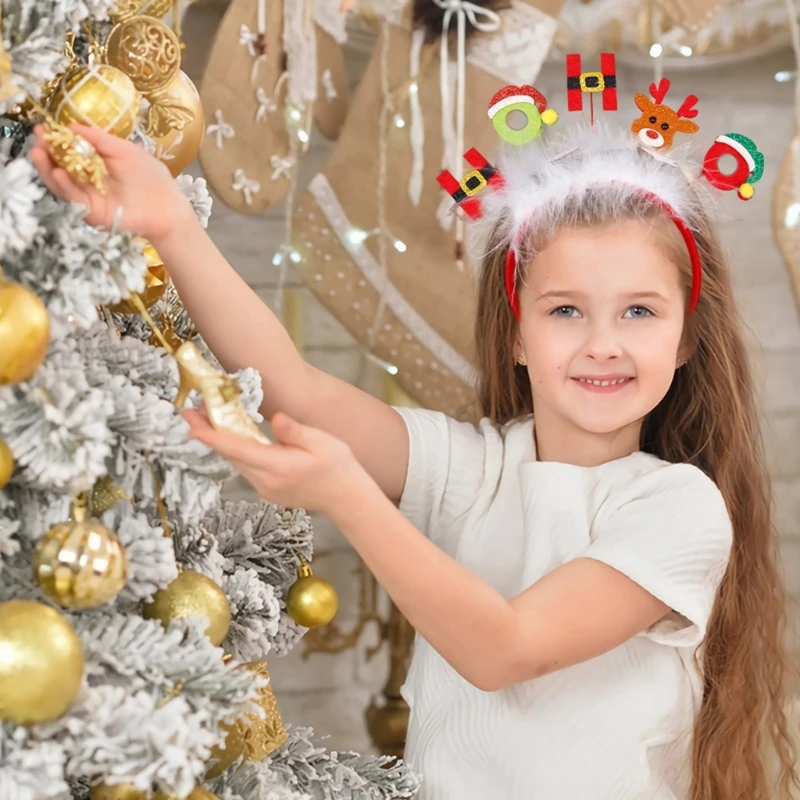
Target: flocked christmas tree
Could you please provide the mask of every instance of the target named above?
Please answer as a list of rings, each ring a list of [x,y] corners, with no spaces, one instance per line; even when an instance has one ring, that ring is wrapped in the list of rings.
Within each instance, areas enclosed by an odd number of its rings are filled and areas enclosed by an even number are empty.
[[[180,68],[180,38],[162,19],[170,0],[2,0],[0,63],[0,561],[0,800],[173,800],[304,800],[314,798],[380,799],[413,797],[418,782],[403,765],[355,754],[327,752],[311,743],[311,730],[283,727],[265,661],[288,652],[309,625],[329,618],[335,599],[315,577],[299,578],[312,554],[312,534],[307,514],[262,503],[223,503],[220,483],[230,475],[226,463],[188,436],[178,405],[204,402],[217,423],[254,436],[261,393],[258,377],[252,369],[227,377],[196,335],[153,248],[136,236],[88,227],[81,208],[69,206],[48,193],[26,155],[34,122],[47,125],[53,157],[76,178],[103,184],[104,166],[88,144],[64,126],[72,121],[94,124],[137,142],[167,163],[201,219],[207,222],[211,203],[203,181],[178,175],[199,149],[204,123],[196,91]]]

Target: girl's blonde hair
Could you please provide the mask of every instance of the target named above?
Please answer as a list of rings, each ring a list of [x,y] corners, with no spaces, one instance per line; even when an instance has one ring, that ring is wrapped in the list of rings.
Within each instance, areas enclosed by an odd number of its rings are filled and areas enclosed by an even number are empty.
[[[790,665],[784,649],[785,593],[777,565],[776,541],[771,516],[769,480],[762,453],[762,442],[742,324],[733,296],[728,266],[710,218],[698,203],[690,220],[704,268],[698,308],[687,319],[685,332],[693,355],[676,373],[668,394],[643,422],[640,448],[668,462],[694,464],[714,480],[725,500],[733,524],[734,540],[729,564],[717,596],[703,649],[704,697],[694,731],[692,800],[767,800],[788,797],[792,787],[800,788],[784,706],[784,681]],[[513,352],[517,326],[504,286],[504,267],[509,245],[507,231],[500,224],[494,230],[481,273],[476,330],[476,354],[479,376],[479,401],[482,413],[502,425],[534,411],[527,368],[515,365]],[[687,278],[687,297],[691,276],[687,251],[669,218],[633,192],[621,203],[619,195],[589,192],[563,204],[558,217],[549,216],[546,225],[528,226],[519,250],[519,264],[527,264],[564,227],[604,226],[635,218],[663,232],[672,258]],[[776,795],[762,757],[765,734],[780,764]]]

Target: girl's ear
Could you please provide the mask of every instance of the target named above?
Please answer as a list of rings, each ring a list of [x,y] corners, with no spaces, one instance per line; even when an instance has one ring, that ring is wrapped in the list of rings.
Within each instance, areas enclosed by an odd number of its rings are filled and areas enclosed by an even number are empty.
[[[676,369],[685,365],[693,356],[697,346],[697,339],[693,325],[685,330],[676,355]]]
[[[515,335],[513,349],[513,356],[515,364],[524,366],[527,365],[527,361],[522,343],[521,337],[519,331]]]

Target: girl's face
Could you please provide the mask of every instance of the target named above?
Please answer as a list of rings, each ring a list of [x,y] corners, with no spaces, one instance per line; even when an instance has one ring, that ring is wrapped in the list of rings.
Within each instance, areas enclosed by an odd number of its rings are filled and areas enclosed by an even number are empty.
[[[649,225],[634,220],[604,228],[565,230],[531,263],[520,297],[521,319],[515,355],[525,361],[531,383],[539,456],[546,460],[562,460],[580,463],[583,458],[600,461],[621,457],[637,449],[642,421],[666,395],[683,355],[681,346],[686,300],[680,269],[669,259],[661,234]]]

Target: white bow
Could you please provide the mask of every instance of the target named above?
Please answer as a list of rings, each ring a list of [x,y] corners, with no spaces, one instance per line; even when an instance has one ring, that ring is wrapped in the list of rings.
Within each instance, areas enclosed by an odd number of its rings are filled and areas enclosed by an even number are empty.
[[[242,24],[240,27],[239,36],[239,44],[246,46],[249,54],[253,57],[256,57],[257,53],[256,48],[256,43],[258,40],[258,34],[252,32],[246,24]]]
[[[333,83],[332,76],[330,70],[326,68],[321,77],[321,82],[326,94],[326,100],[330,102],[338,96],[336,89]]]
[[[466,60],[465,45],[467,20],[476,29],[482,32],[489,33],[499,30],[502,24],[499,15],[491,10],[477,5],[467,0],[432,0],[436,5],[445,11],[442,26],[442,35],[440,41],[440,92],[441,98],[444,168],[449,169],[457,180],[461,180],[463,169],[465,98],[465,76]],[[452,102],[449,85],[449,50],[448,45],[450,25],[453,15],[457,17],[456,123],[454,132]],[[463,238],[463,219],[458,215],[456,222],[456,239],[459,249]]]
[[[268,113],[275,111],[277,107],[273,98],[268,96],[262,87],[258,87],[255,94],[256,98],[259,105],[256,114],[256,121],[261,122],[265,121]]]
[[[232,185],[233,191],[239,191],[243,192],[246,204],[251,206],[252,202],[252,194],[260,191],[261,187],[258,182],[245,176],[243,169],[239,168],[235,171]]]
[[[270,158],[270,165],[274,170],[271,177],[272,180],[276,180],[280,177],[291,178],[291,170],[295,162],[293,156],[281,157],[274,153]]]
[[[232,138],[236,135],[232,126],[224,121],[221,109],[217,109],[215,116],[216,123],[209,124],[206,129],[206,134],[216,133],[216,145],[220,150],[223,146],[223,142],[225,138]]]

